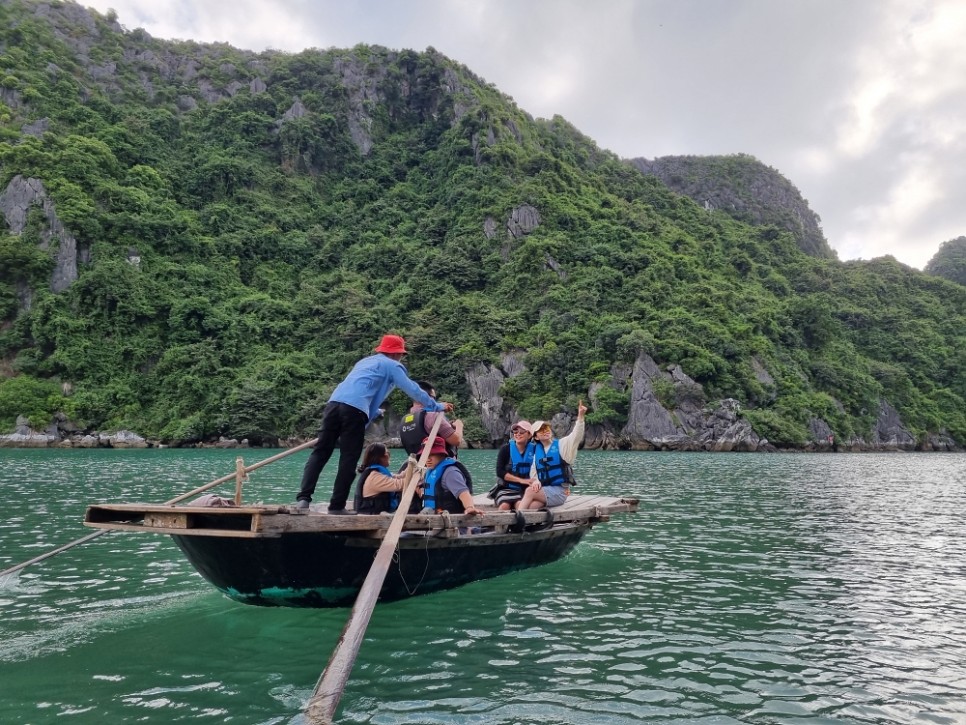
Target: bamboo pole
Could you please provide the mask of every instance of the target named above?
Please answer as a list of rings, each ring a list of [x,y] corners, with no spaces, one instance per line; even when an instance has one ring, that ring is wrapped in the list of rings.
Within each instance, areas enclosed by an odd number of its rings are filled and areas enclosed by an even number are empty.
[[[240,506],[242,501],[242,488],[246,475],[243,457],[236,457],[235,489],[234,502],[236,506]]]
[[[362,586],[337,644],[305,708],[306,720],[312,725],[327,725],[331,724],[360,648],[375,605],[394,553],[417,485],[413,480],[417,468],[421,472],[424,468],[443,417],[438,414],[418,463],[410,456],[404,481],[402,498]]]
[[[317,438],[278,454],[269,458],[246,467],[244,472],[248,473],[269,464],[302,450],[315,445],[318,441]],[[162,505],[173,505],[222,483],[235,479],[236,474],[232,473],[215,480],[195,489],[163,503]]]
[[[0,573],[0,577],[22,570],[28,566],[50,558],[69,549],[92,540],[111,531],[110,529],[103,529],[87,535],[26,561],[4,570]],[[231,480],[235,480],[238,474],[236,468],[236,472],[219,478],[179,496],[164,502],[162,505],[173,505],[204,491]],[[312,446],[316,444],[318,440],[317,438],[244,468],[245,474]]]

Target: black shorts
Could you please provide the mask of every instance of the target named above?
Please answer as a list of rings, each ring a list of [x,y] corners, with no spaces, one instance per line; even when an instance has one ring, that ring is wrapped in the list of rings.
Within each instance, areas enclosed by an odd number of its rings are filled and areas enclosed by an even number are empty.
[[[495,505],[499,506],[504,503],[508,504],[512,507],[514,503],[520,500],[523,495],[523,489],[519,489],[507,487],[502,487],[498,490],[494,499]]]

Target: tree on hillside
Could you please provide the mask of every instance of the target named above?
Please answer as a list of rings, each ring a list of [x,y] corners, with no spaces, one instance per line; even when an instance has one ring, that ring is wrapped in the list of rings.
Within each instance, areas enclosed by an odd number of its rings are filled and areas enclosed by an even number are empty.
[[[961,236],[954,239],[944,242],[937,252],[924,268],[925,272],[957,283],[966,286],[966,236]]]

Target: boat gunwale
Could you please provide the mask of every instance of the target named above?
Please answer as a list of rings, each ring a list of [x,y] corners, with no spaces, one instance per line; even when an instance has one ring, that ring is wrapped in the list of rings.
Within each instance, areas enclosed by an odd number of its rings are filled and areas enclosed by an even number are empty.
[[[392,517],[384,514],[347,516],[316,512],[297,512],[294,506],[266,505],[248,505],[225,507],[208,507],[129,503],[107,503],[88,506],[83,524],[92,528],[144,532],[186,536],[223,536],[245,538],[275,537],[311,533],[350,534],[367,534],[371,538],[381,538],[390,525]],[[611,514],[636,512],[638,508],[638,500],[634,498],[576,495],[559,507],[520,512],[527,526],[587,520],[593,523],[608,520]],[[484,513],[480,515],[412,514],[407,516],[404,531],[413,532],[447,532],[455,538],[460,528],[479,527],[503,530],[518,524],[517,512],[497,510],[485,496],[477,496],[475,500]],[[236,522],[230,529],[221,525]],[[218,525],[199,526],[205,523]]]

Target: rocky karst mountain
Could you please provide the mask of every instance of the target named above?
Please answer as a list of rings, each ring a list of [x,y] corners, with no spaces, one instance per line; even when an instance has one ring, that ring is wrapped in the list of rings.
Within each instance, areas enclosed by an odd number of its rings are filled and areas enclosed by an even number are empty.
[[[321,408],[343,373],[387,331],[403,333],[413,349],[409,370],[455,399],[473,445],[499,444],[515,416],[553,420],[559,433],[569,428],[578,400],[589,401],[587,446],[692,450],[854,449],[952,449],[966,441],[966,383],[963,372],[965,290],[886,259],[842,264],[827,247],[815,215],[788,180],[750,157],[681,157],[623,162],[561,118],[535,119],[464,66],[436,52],[375,47],[255,53],[220,44],[161,40],[69,1],[0,0],[0,220],[0,386],[0,425],[21,445],[141,445],[145,440],[183,445],[246,438],[254,445],[313,435]],[[397,395],[388,401],[387,426],[372,431],[388,438],[407,401]]]

